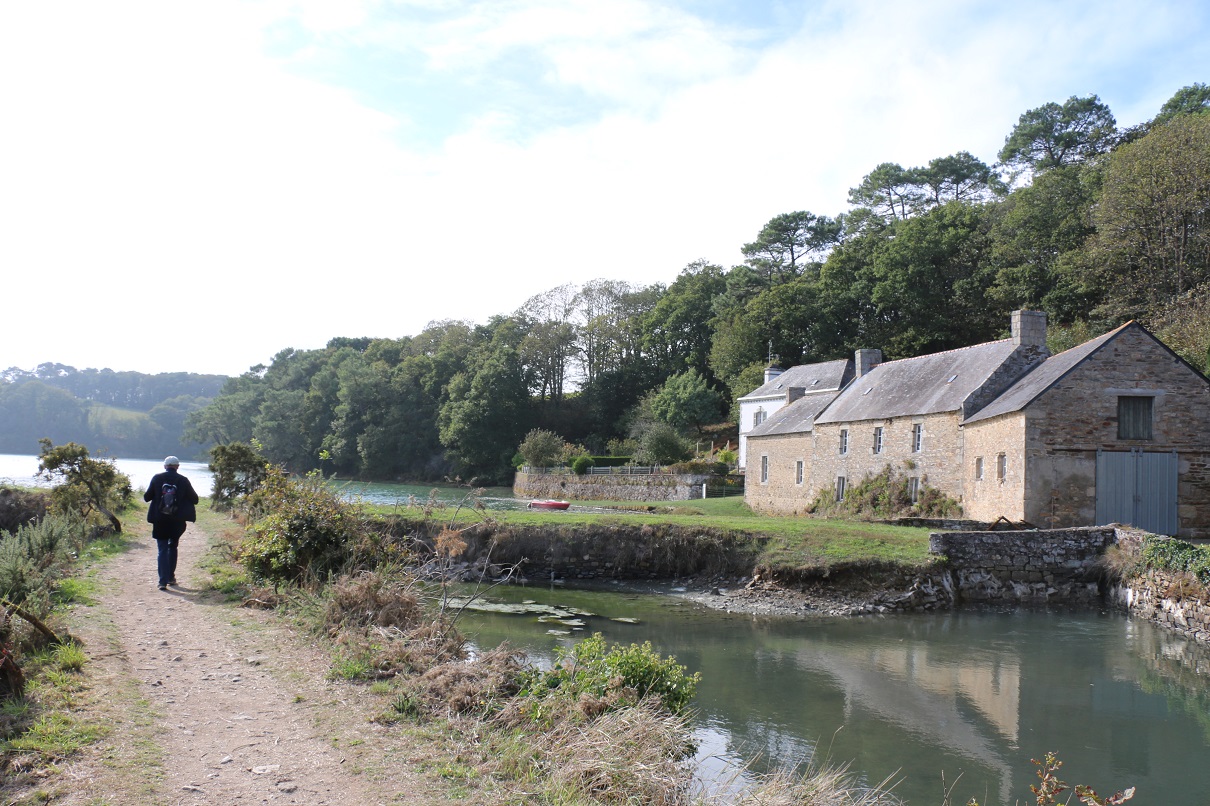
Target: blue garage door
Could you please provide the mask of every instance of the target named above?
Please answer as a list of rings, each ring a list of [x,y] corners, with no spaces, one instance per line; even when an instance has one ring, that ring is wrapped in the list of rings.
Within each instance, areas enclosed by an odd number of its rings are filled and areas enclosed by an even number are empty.
[[[1178,456],[1176,452],[1149,453],[1136,448],[1129,451],[1098,451],[1096,470],[1096,525],[1112,523],[1128,524],[1155,534],[1176,535],[1178,528],[1177,508],[1178,496]]]

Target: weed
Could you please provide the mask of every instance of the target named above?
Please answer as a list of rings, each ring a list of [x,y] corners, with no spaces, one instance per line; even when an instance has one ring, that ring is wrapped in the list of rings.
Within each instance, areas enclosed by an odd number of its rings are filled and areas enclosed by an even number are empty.
[[[79,645],[73,642],[68,642],[56,646],[52,651],[52,660],[59,670],[66,672],[81,672],[87,660],[87,655]]]

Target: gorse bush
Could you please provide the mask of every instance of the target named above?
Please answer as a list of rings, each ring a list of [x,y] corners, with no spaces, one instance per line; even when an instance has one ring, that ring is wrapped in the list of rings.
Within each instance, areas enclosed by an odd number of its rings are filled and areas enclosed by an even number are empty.
[[[540,699],[554,696],[573,699],[586,695],[604,699],[621,690],[632,690],[639,700],[650,697],[657,699],[664,708],[675,714],[684,713],[695,694],[701,673],[687,674],[685,667],[677,663],[675,657],[660,657],[649,644],[607,647],[602,635],[597,633],[577,643],[571,650],[557,649],[558,661],[549,671],[532,670],[522,685],[522,695]]]
[[[13,535],[5,535],[0,541],[0,596],[14,603],[29,603],[32,611],[44,613],[49,610],[50,593],[55,581],[62,577],[62,566],[69,563],[82,544],[84,527],[80,518],[72,514],[48,515],[40,521],[22,526]]]
[[[253,520],[248,535],[236,554],[252,576],[275,584],[300,582],[308,579],[325,580],[339,572],[359,546],[369,531],[357,508],[343,500],[315,474],[299,479],[289,477],[279,468],[270,468],[258,488],[245,499],[244,510]]]

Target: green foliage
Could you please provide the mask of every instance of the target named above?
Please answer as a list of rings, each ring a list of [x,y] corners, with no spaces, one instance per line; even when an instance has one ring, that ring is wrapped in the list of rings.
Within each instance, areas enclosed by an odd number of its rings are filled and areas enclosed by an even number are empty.
[[[0,597],[19,604],[29,602],[33,612],[44,613],[49,611],[52,590],[63,574],[63,569],[79,551],[83,543],[84,525],[78,516],[70,513],[49,515],[37,522],[23,525],[13,535],[5,535],[0,541]]]
[[[523,458],[525,464],[531,467],[551,467],[560,461],[564,446],[564,439],[553,432],[543,429],[532,429],[518,447],[518,452]]]
[[[586,475],[595,464],[591,456],[585,455],[581,455],[574,458],[571,464],[571,468],[576,475]]]
[[[49,439],[42,439],[38,475],[46,479],[60,481],[52,493],[52,502],[59,511],[74,512],[87,519],[96,512],[103,516],[114,531],[120,533],[122,529],[121,522],[114,513],[128,506],[134,498],[129,477],[118,471],[112,459],[93,459],[87,448],[74,442],[55,447]]]
[[[664,423],[654,423],[646,427],[639,437],[639,448],[635,454],[635,460],[641,464],[660,465],[672,464],[689,458],[693,452],[689,444],[674,427]]]
[[[908,516],[921,517],[954,517],[961,514],[961,504],[935,488],[929,487],[925,479],[921,479],[916,502],[912,502],[910,480],[906,474],[888,465],[878,474],[868,475],[859,483],[848,488],[842,501],[836,502],[834,490],[826,489],[820,491],[809,508],[811,512],[819,514],[883,519]]]
[[[343,500],[315,474],[302,479],[289,477],[279,468],[270,468],[259,488],[245,498],[245,509],[254,518],[250,530],[238,552],[238,557],[253,577],[277,584],[328,579],[339,571],[360,546],[367,533],[367,528],[356,508]]]
[[[220,508],[229,507],[237,500],[255,491],[265,478],[268,471],[268,462],[253,445],[240,442],[216,445],[211,448],[209,468],[213,475],[213,489],[211,497],[216,506]]]
[[[701,673],[688,674],[685,667],[677,663],[674,656],[662,657],[655,652],[650,643],[607,646],[601,633],[595,633],[569,649],[559,648],[557,661],[549,671],[531,670],[523,683],[521,695],[540,700],[547,697],[557,697],[576,700],[585,695],[605,699],[609,694],[632,689],[639,700],[649,697],[656,699],[662,707],[675,714],[684,713],[695,694]]]
[[[1073,96],[1062,104],[1050,102],[1022,114],[998,155],[1002,163],[1039,172],[1064,165],[1085,161],[1110,149],[1116,141],[1116,122],[1108,107],[1095,95],[1082,98]]]
[[[1201,585],[1210,587],[1210,549],[1180,540],[1156,536],[1149,536],[1143,540],[1141,551],[1144,568],[1176,573],[1187,573],[1193,576]]]
[[[651,411],[659,420],[675,427],[684,428],[692,427],[700,430],[703,425],[717,421],[722,410],[723,396],[708,385],[705,379],[695,368],[670,378],[651,399]]]

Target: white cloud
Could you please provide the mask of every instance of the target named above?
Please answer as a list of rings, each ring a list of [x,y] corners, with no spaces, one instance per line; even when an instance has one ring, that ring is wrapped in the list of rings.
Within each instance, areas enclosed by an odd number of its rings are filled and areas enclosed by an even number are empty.
[[[1133,5],[1001,5],[847,3],[812,7],[800,26],[754,33],[654,3],[329,4],[315,3],[212,3],[8,4],[0,10],[0,75],[0,104],[13,124],[0,131],[0,257],[16,307],[0,366],[48,361],[121,369],[238,372],[286,347],[315,348],[337,335],[402,336],[437,318],[485,319],[559,284],[605,277],[640,283],[667,282],[699,256],[730,265],[768,217],[799,208],[833,216],[846,208],[847,189],[881,161],[916,164],[965,149],[990,162],[1020,113],[1045,101],[1098,92],[1126,125],[1150,116],[1178,86],[1198,80],[1170,51],[1190,50],[1206,20],[1178,3],[1144,11]],[[353,60],[331,85],[296,71],[358,41],[375,53],[430,54],[425,71],[381,86],[390,59]],[[452,106],[439,125],[469,121],[421,152],[400,145],[411,128],[436,125],[386,93],[407,93],[414,84]],[[262,37],[286,15],[316,37],[287,61],[266,57]],[[177,321],[188,337],[175,364],[145,346],[164,321]],[[166,302],[154,292],[172,270],[187,278],[180,300]],[[1127,83],[1162,52],[1167,73]],[[500,93],[483,98],[459,91],[471,79]],[[438,67],[460,83],[445,90]],[[1186,23],[1174,34],[1171,17],[1180,12]]]

